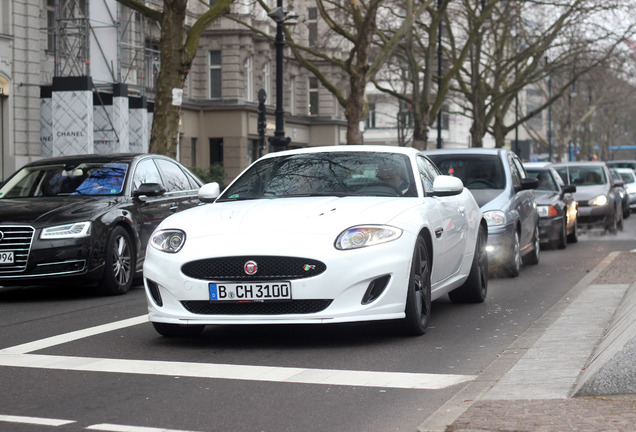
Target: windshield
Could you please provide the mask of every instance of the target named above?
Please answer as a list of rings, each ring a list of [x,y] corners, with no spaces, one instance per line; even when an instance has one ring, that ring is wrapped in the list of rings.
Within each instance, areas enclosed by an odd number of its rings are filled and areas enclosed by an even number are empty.
[[[505,175],[501,159],[495,155],[490,155],[476,154],[472,155],[466,154],[431,154],[429,156],[438,167],[443,174],[454,176],[460,178],[466,187],[470,189],[505,189]]]
[[[120,162],[116,163],[94,163],[88,162],[69,165],[65,164],[30,167],[25,167],[13,176],[0,190],[0,198],[19,198],[89,195],[115,195],[121,193],[129,164]]]
[[[632,183],[636,182],[636,181],[634,173],[628,172],[620,172],[620,175],[624,182],[627,183]]]
[[[583,186],[600,185],[608,183],[608,180],[602,167],[598,166],[571,166],[569,169],[569,175],[571,184]]]
[[[256,163],[236,180],[220,197],[219,201],[266,198],[282,198],[304,196],[417,196],[411,165],[407,156],[400,154],[380,152],[325,152],[298,154],[264,159]]]
[[[538,178],[539,182],[537,189],[541,190],[545,190],[556,191],[557,189],[556,185],[553,178],[548,170],[542,170],[526,169],[527,173],[530,178]]]

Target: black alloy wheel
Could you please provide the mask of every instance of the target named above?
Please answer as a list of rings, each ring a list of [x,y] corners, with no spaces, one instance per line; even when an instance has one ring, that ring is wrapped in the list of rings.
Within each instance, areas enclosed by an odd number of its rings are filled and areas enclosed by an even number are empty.
[[[99,290],[103,293],[109,295],[119,295],[124,294],[130,290],[133,282],[135,267],[135,258],[131,238],[127,231],[122,226],[116,226],[111,232],[108,238],[106,249],[105,264],[104,274],[99,284]]]
[[[417,336],[425,333],[430,320],[431,308],[431,272],[429,255],[429,251],[425,241],[422,237],[418,237],[414,250],[413,255],[409,281],[406,297],[405,317],[402,321],[402,327],[404,334],[411,336]]]

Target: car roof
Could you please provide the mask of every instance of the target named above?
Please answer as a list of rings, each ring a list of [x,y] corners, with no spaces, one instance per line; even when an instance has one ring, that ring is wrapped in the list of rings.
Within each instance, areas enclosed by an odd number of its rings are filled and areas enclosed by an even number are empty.
[[[621,160],[614,160],[608,161],[605,163],[627,163],[632,163],[636,164],[636,160],[623,159]]]
[[[398,153],[410,155],[417,154],[423,154],[420,150],[410,147],[402,147],[385,145],[333,145],[331,146],[320,146],[299,148],[277,152],[271,152],[262,157],[267,158],[275,157],[298,154],[307,154],[327,152],[335,153],[340,152],[375,152]]]
[[[501,148],[454,148],[452,149],[439,149],[427,150],[423,152],[426,154],[451,154],[455,153],[462,154],[473,154],[494,155],[498,155],[505,152],[508,152],[509,150]]]
[[[606,166],[605,162],[599,161],[573,161],[569,162],[557,163],[551,164],[555,167],[574,166]]]
[[[128,162],[132,161],[136,158],[144,156],[160,156],[142,153],[116,153],[114,154],[93,154],[71,155],[40,159],[24,165],[25,166],[36,166],[60,163],[68,163],[88,161],[95,162]]]
[[[550,162],[524,162],[522,163],[524,167],[524,168],[531,169],[547,168],[548,167],[552,165],[552,163]]]

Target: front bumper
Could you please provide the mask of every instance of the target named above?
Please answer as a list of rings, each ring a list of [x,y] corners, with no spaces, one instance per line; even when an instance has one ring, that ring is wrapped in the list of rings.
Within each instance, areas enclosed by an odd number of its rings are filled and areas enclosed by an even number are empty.
[[[563,229],[563,216],[557,216],[555,217],[549,217],[539,218],[539,228],[540,242],[543,244],[553,242],[558,240],[561,233]]]
[[[612,219],[614,218],[613,209],[610,204],[603,206],[583,206],[579,205],[578,210],[579,210],[578,219],[579,226],[586,226],[590,228],[599,227],[604,228],[612,225]]]
[[[396,319],[403,318],[414,241],[403,236],[400,240],[382,245],[348,251],[338,251],[330,244],[324,249],[271,244],[266,247],[252,247],[249,252],[255,256],[264,255],[271,256],[304,257],[319,261],[326,265],[326,270],[318,275],[301,279],[291,280],[292,304],[284,305],[285,301],[270,302],[283,307],[274,312],[266,305],[255,302],[243,303],[247,306],[243,309],[240,302],[232,303],[232,313],[221,313],[215,306],[221,302],[210,300],[209,283],[218,281],[196,279],[185,275],[180,269],[186,263],[204,258],[199,251],[210,250],[204,243],[184,249],[177,254],[166,254],[149,246],[144,266],[144,280],[150,321],[177,324],[265,324],[283,323],[288,324],[333,323]],[[379,296],[369,304],[362,304],[362,299],[373,283],[388,276],[386,286]],[[246,256],[243,250],[229,250],[227,254],[234,256]],[[320,244],[325,242],[305,239],[308,244]]]
[[[514,223],[501,226],[488,226],[488,237],[486,249],[488,254],[489,265],[496,266],[506,263],[510,260],[513,243],[515,228]]]

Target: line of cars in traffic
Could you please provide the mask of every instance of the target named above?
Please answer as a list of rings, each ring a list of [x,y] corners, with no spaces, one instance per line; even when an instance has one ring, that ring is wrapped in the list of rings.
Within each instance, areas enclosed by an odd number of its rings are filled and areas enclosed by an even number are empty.
[[[489,274],[519,275],[522,264],[538,265],[541,247],[563,248],[577,241],[580,227],[597,227],[612,232],[622,228],[622,220],[636,204],[636,179],[632,168],[610,168],[600,161],[557,164],[525,163],[512,151],[500,149],[419,150],[386,146],[326,146],[270,153],[252,164],[222,191],[217,183],[204,184],[182,164],[160,155],[88,155],[45,159],[25,165],[0,186],[0,285],[95,283],[103,294],[124,294],[142,272],[150,319],[158,333],[165,336],[195,335],[211,324],[327,323],[384,320],[397,321],[405,334],[418,335],[427,331],[432,301],[446,294],[453,302],[481,303],[486,299]]]

